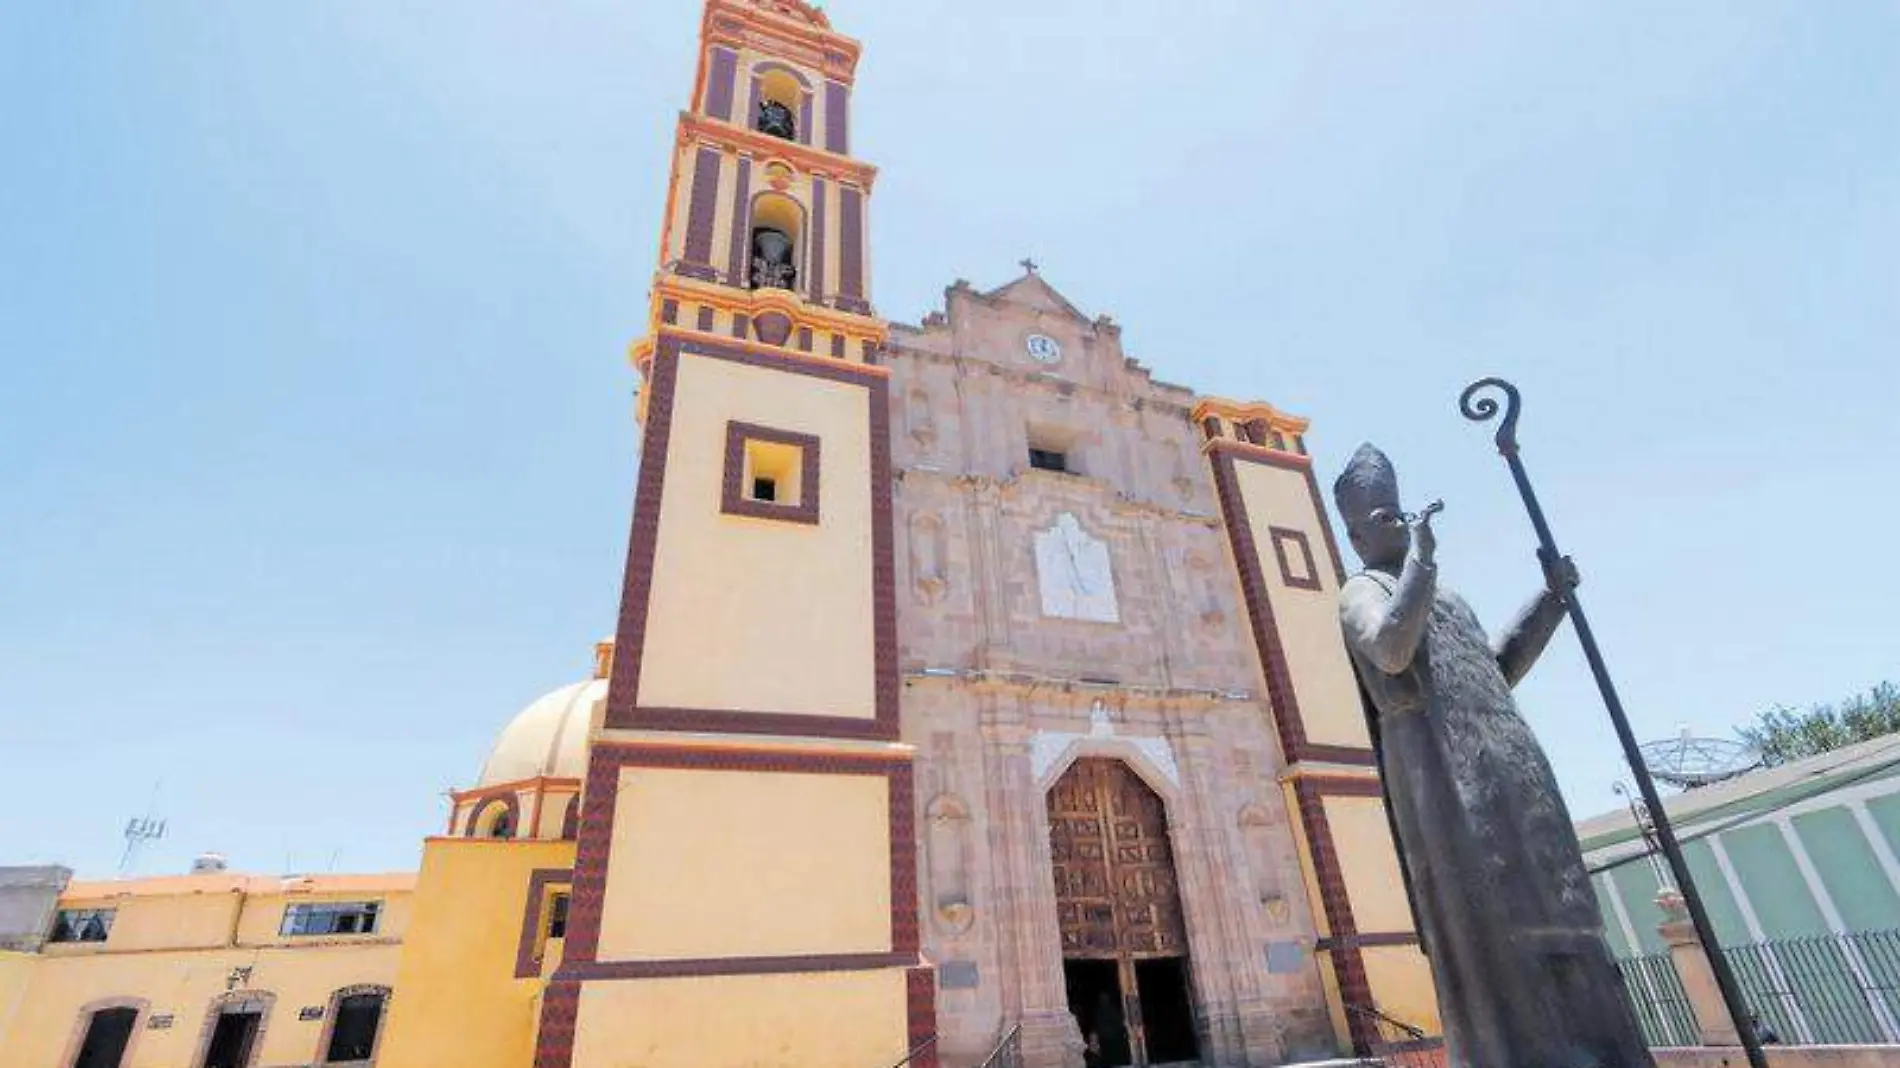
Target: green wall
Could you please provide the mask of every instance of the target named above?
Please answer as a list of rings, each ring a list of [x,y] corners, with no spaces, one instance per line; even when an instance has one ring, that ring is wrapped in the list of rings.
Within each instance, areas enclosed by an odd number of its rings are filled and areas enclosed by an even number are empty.
[[[1828,929],[1823,916],[1810,894],[1778,827],[1772,824],[1761,824],[1725,831],[1720,837],[1743,888],[1767,937],[1771,939],[1827,933]]]
[[[1847,930],[1853,931],[1889,928],[1900,924],[1900,896],[1896,895],[1857,821],[1846,808],[1831,808],[1794,817],[1792,822]]]

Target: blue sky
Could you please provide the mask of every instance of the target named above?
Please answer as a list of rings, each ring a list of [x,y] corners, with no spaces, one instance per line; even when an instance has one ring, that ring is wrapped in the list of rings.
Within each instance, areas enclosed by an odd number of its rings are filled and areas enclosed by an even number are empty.
[[[494,732],[535,695],[582,676],[615,614],[636,459],[625,345],[641,333],[674,121],[694,70],[697,2],[279,2],[10,4],[0,11],[0,338],[0,777],[14,800],[0,862],[61,861],[98,875],[116,866],[123,820],[153,805],[172,825],[140,870],[168,872],[208,848],[248,870],[403,869],[444,818],[443,790],[472,781]],[[1442,572],[1495,627],[1537,583],[1529,533],[1488,436],[1452,408],[1466,380],[1502,372],[1526,390],[1522,441],[1640,734],[1725,733],[1766,705],[1830,700],[1900,672],[1893,567],[1900,369],[1900,7],[1875,3],[1486,4],[836,0],[831,17],[867,45],[856,102],[857,151],[882,168],[872,215],[875,299],[886,316],[914,322],[955,278],[1003,283],[1026,254],[1079,306],[1118,318],[1130,351],[1167,379],[1313,416],[1312,446],[1327,480],[1361,438],[1388,448],[1414,497],[1443,496]],[[1610,807],[1621,764],[1572,638],[1565,634],[1520,694],[1580,817]]]

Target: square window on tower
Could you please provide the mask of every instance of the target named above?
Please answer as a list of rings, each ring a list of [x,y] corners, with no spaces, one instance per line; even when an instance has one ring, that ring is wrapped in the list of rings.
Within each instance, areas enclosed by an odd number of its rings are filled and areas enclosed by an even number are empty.
[[[1073,429],[1057,425],[1031,424],[1026,430],[1029,469],[1064,474],[1082,474],[1084,469],[1078,464],[1078,436]]]
[[[811,435],[734,421],[728,423],[721,511],[725,514],[814,525],[819,522],[819,439]]]

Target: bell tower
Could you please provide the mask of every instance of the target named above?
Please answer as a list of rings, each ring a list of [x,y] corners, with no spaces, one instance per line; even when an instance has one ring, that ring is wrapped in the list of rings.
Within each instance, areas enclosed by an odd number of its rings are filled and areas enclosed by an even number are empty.
[[[912,1064],[934,1068],[934,983],[919,957],[911,750],[899,743],[887,370],[877,359],[888,329],[869,304],[866,212],[876,170],[851,156],[850,104],[859,45],[800,0],[707,0],[691,107],[680,114],[647,335],[633,346],[643,446],[608,701],[591,732],[564,960],[544,991],[536,1068],[889,1065],[924,1044]]]

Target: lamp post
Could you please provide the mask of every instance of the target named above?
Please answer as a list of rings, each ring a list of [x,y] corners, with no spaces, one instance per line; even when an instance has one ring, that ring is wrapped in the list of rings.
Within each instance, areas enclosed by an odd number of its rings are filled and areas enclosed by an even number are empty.
[[[1751,1068],[1768,1068],[1734,974],[1716,940],[1713,928],[1653,781],[1644,762],[1609,673],[1574,587],[1565,593],[1565,605],[1650,818],[1651,825],[1699,938],[1710,950],[1708,958],[1729,1015],[1733,1021]],[[1509,468],[1539,541],[1537,556],[1547,569],[1562,558],[1522,462],[1515,432],[1522,402],[1518,388],[1502,378],[1488,377],[1469,384],[1459,396],[1459,409],[1466,419],[1483,423],[1502,416],[1493,440]],[[1489,390],[1500,392],[1504,398],[1502,406],[1496,396],[1480,395]]]

